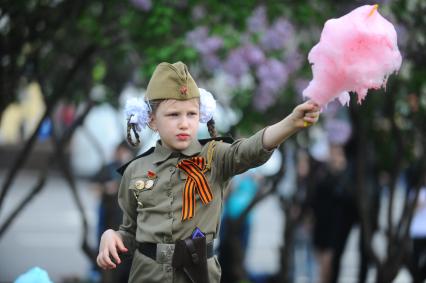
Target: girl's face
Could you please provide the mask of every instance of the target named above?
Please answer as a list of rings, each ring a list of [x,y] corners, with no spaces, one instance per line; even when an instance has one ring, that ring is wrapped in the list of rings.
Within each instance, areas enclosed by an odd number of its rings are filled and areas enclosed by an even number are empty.
[[[197,138],[199,123],[199,100],[195,98],[196,99],[184,100],[166,100],[160,103],[158,107],[151,117],[150,127],[159,133],[163,146],[175,151],[182,151],[189,147],[193,140]]]

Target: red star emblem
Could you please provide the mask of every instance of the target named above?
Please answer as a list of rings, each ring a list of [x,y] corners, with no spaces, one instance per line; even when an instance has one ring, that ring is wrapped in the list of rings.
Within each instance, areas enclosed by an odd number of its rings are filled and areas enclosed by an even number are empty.
[[[157,176],[155,172],[151,170],[148,170],[147,175],[149,179],[155,179]]]
[[[184,95],[187,95],[188,91],[188,90],[187,86],[181,86],[180,89],[180,93]]]

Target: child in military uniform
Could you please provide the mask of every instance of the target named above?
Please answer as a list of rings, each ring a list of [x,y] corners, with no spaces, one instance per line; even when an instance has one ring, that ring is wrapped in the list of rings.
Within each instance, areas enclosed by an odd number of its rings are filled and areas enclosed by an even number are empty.
[[[119,169],[123,174],[119,191],[118,201],[123,212],[123,222],[118,231],[108,230],[103,233],[97,260],[99,267],[106,269],[114,269],[121,261],[120,254],[133,254],[133,262],[130,274],[129,282],[220,282],[221,270],[217,258],[213,253],[212,242],[217,237],[225,190],[231,177],[266,162],[276,147],[293,134],[310,124],[317,122],[319,114],[319,106],[309,101],[299,105],[284,120],[259,131],[251,137],[233,142],[223,138],[215,138],[216,133],[212,116],[214,110],[215,102],[211,94],[197,87],[185,64],[178,62],[173,64],[162,63],[157,66],[148,85],[144,102],[134,100],[125,108],[128,119],[128,141],[133,143],[130,133],[132,129],[137,138],[137,130],[147,125],[161,137],[156,146]],[[197,140],[199,122],[207,122],[210,134],[214,138],[206,140]]]

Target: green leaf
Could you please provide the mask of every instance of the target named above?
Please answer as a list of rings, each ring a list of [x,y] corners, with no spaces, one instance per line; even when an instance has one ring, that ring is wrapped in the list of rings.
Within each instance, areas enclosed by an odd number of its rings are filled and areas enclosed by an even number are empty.
[[[99,82],[103,80],[107,72],[107,68],[105,62],[101,60],[98,60],[92,70],[92,77],[95,82]]]

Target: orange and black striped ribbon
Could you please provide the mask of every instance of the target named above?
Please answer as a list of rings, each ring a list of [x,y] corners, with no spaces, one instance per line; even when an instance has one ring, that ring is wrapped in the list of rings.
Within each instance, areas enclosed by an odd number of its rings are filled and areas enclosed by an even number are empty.
[[[183,193],[182,221],[190,219],[194,216],[195,204],[195,193],[198,193],[203,204],[208,204],[213,198],[213,196],[210,187],[204,174],[207,170],[206,169],[206,163],[204,157],[193,157],[193,158],[180,161],[177,165],[177,167],[184,171],[188,177],[186,181]]]

